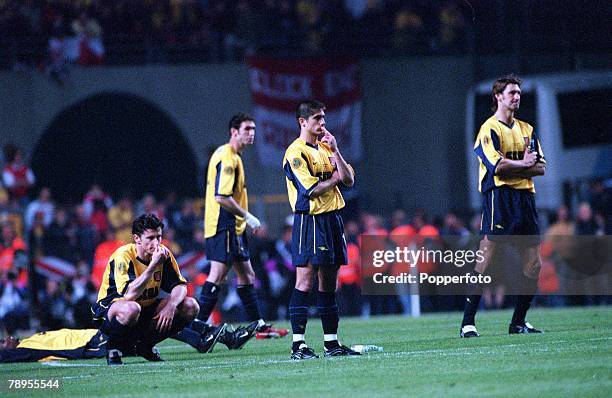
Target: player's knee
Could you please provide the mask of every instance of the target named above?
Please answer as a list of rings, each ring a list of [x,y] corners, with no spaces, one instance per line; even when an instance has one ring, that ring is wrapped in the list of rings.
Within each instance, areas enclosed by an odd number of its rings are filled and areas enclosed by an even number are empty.
[[[312,288],[313,283],[312,278],[296,278],[296,282],[295,287],[298,290],[306,292],[310,291]]]
[[[118,316],[119,320],[122,324],[131,326],[135,325],[138,321],[141,310],[141,306],[137,302],[133,301],[125,301],[123,305],[117,316]]]
[[[541,262],[539,259],[531,262],[527,265],[524,270],[524,274],[527,278],[534,279],[538,279],[540,273],[541,267]]]
[[[239,283],[242,284],[253,284],[255,281],[255,274],[253,269],[245,269],[242,273],[241,275],[238,275]]]
[[[200,309],[199,305],[196,300],[190,297],[186,297],[183,301],[181,307],[181,315],[186,319],[191,320],[195,319],[198,314]]]

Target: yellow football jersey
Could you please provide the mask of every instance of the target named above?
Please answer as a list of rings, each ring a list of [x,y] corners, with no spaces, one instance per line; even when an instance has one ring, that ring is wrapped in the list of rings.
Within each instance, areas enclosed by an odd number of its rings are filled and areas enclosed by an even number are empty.
[[[241,157],[232,147],[229,143],[219,147],[214,153],[209,161],[206,184],[205,209],[205,238],[211,237],[221,231],[230,230],[234,228],[237,235],[244,233],[246,226],[246,222],[244,218],[233,214],[226,210],[216,202],[215,196],[232,196],[239,205],[248,212],[248,200],[244,169]]]
[[[128,288],[130,283],[144,272],[148,266],[144,260],[138,257],[135,244],[127,244],[117,249],[110,258],[105,270],[99,292],[97,302],[104,307],[109,307],[114,301],[122,299]],[[186,283],[186,281],[180,272],[179,267],[171,252],[170,257],[166,260],[160,270],[155,272],[148,282],[146,287],[143,292],[136,300],[143,308],[153,304],[158,296],[161,289],[169,293],[176,285]]]
[[[295,213],[318,214],[338,210],[344,207],[345,203],[338,186],[315,198],[310,198],[310,194],[319,182],[329,179],[334,171],[333,154],[326,144],[319,142],[315,145],[310,144],[298,137],[287,149],[283,161],[283,168],[286,178],[287,191],[291,207]]]
[[[533,178],[503,178],[496,175],[496,166],[502,158],[517,160],[522,159],[527,146],[530,146],[532,151],[536,151],[539,162],[545,163],[544,155],[542,149],[532,126],[525,122],[515,119],[513,125],[509,126],[498,120],[493,114],[481,127],[474,145],[474,150],[479,159],[479,192],[485,192],[493,188],[505,185],[515,189],[525,189],[535,193]]]
[[[61,330],[50,331],[37,333],[21,341],[16,348],[25,348],[39,350],[57,351],[60,350],[72,350],[86,346],[90,341],[99,331],[98,329],[59,329]],[[100,334],[100,343],[107,342]]]

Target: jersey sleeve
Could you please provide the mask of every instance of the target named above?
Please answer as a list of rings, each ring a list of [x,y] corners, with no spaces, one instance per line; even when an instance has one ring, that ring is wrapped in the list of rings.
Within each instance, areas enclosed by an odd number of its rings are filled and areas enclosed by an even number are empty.
[[[117,291],[118,294],[122,296],[126,293],[130,283],[136,278],[135,274],[134,265],[127,257],[122,255],[118,255],[110,260],[109,266],[113,268],[110,271],[114,278]]]
[[[494,175],[497,165],[503,157],[501,153],[501,145],[498,133],[493,129],[484,125],[479,134],[475,144],[474,151],[480,159],[489,172]]]
[[[161,289],[168,293],[170,293],[174,287],[180,284],[186,284],[186,279],[181,275],[180,271],[179,266],[173,254],[170,252],[170,257],[164,262],[162,275]]]
[[[311,171],[307,155],[298,150],[291,150],[287,151],[284,169],[287,178],[294,183],[298,191],[298,195],[304,197],[308,197],[319,181],[319,178],[313,175]]]
[[[227,157],[224,157],[216,164],[215,190],[215,196],[231,196],[233,193],[234,185],[236,177],[236,164],[231,158]]]
[[[537,154],[537,162],[540,162],[545,164],[546,166],[546,160],[538,137],[535,131],[532,126],[531,140],[531,144],[533,152],[534,150]]]

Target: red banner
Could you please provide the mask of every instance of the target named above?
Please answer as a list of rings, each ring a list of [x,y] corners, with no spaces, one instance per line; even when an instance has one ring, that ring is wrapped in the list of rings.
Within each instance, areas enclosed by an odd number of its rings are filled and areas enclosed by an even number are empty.
[[[286,148],[300,135],[294,111],[301,100],[316,99],[326,104],[326,121],[328,130],[335,136],[344,156],[351,161],[359,160],[361,153],[361,89],[357,59],[352,58],[296,59],[272,59],[252,57],[248,60],[250,67],[250,88],[255,105],[253,114],[256,120],[258,134],[255,141],[258,154],[262,163],[270,165],[280,165]]]

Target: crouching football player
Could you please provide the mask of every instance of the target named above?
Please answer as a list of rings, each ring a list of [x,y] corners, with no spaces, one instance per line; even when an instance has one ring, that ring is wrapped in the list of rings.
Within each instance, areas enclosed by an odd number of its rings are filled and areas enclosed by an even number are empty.
[[[161,243],[163,226],[162,221],[154,215],[146,214],[140,216],[133,222],[132,231],[134,243],[122,246],[113,253],[106,267],[96,303],[92,309],[94,319],[100,323],[100,330],[108,336],[107,361],[109,365],[122,365],[122,356],[134,353],[150,361],[163,361],[154,345],[180,331],[198,315],[199,306],[196,300],[187,296],[186,282],[172,253]],[[160,289],[170,294],[163,299],[159,297]]]

